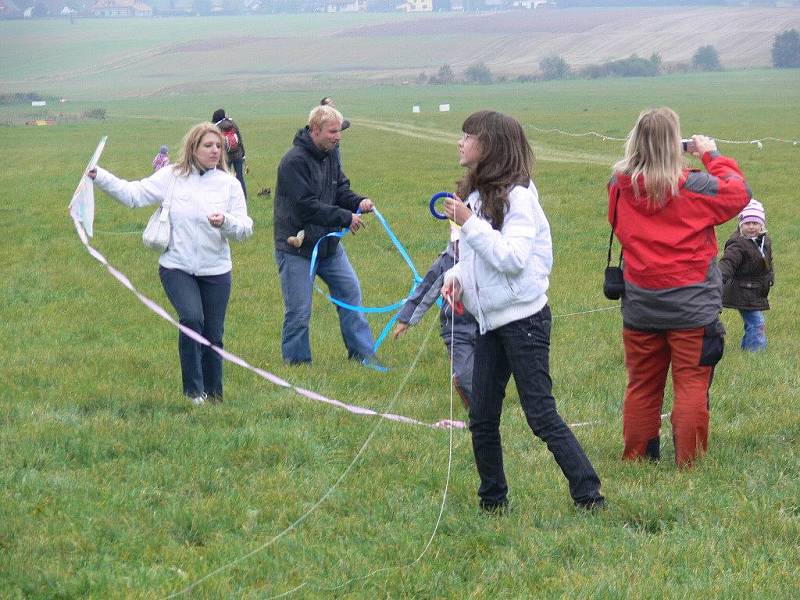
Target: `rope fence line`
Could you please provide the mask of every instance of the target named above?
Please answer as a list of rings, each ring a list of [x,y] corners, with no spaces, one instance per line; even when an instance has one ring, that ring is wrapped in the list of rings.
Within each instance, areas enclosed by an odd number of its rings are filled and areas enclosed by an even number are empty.
[[[542,133],[554,133],[576,138],[585,137],[596,137],[605,141],[617,141],[624,142],[627,138],[621,138],[595,131],[579,132],[571,132],[556,128],[542,128],[532,125],[526,125],[533,130]],[[755,145],[759,149],[763,149],[763,142],[773,142],[790,144],[794,146],[800,145],[800,140],[785,139],[769,136],[750,140],[731,140],[714,137],[716,142],[741,145]]]

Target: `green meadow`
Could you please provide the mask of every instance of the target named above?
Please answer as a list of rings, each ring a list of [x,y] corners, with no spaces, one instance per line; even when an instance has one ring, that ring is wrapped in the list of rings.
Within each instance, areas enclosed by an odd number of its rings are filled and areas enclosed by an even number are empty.
[[[90,81],[83,99],[46,110],[66,115],[49,128],[16,125],[37,115],[26,105],[0,107],[0,130],[12,153],[0,175],[2,247],[0,411],[0,598],[36,598],[321,598],[796,598],[800,559],[800,426],[797,370],[800,231],[797,202],[800,78],[792,71],[755,70],[654,78],[468,86],[320,86],[302,90],[208,91],[127,97],[114,82]],[[428,422],[467,417],[450,391],[448,361],[433,312],[399,341],[386,340],[378,354],[390,370],[385,375],[347,362],[334,307],[316,295],[312,320],[313,367],[288,368],[279,357],[282,307],[272,241],[272,199],[256,192],[274,186],[276,166],[308,111],[324,95],[332,95],[352,126],[344,135],[340,152],[355,190],[372,197],[422,274],[447,242],[447,226],[431,218],[426,207],[432,193],[453,188],[460,175],[455,146],[463,119],[475,109],[492,108],[513,114],[525,125],[538,157],[535,178],[552,231],[555,260],[549,296],[554,316],[550,366],[560,411],[577,435],[603,480],[608,507],[598,515],[580,514],[570,504],[566,482],[548,452],[525,424],[514,385],[509,386],[502,427],[513,511],[501,517],[486,516],[477,508],[477,481],[469,435],[352,414],[277,386],[235,365],[226,364],[224,405],[193,407],[181,397],[176,330],[145,307],[86,252],[75,232],[66,206],[101,135],[110,136],[100,164],[127,179],[145,178],[159,145],[168,144],[174,157],[184,131],[222,105],[240,124],[246,145],[253,238],[234,247],[234,286],[226,322],[225,347],[252,364],[331,399]],[[710,453],[690,472],[674,469],[669,419],[662,429],[663,460],[657,465],[621,463],[621,404],[625,383],[619,311],[600,293],[608,233],[605,184],[624,137],[642,108],[668,104],[680,113],[684,132],[717,137],[721,151],[738,159],[757,198],[764,202],[774,246],[776,275],[768,318],[769,349],[755,356],[740,352],[741,319],[726,310],[727,347],[712,384]],[[141,291],[172,311],[157,279],[157,256],[142,245],[140,234],[151,210],[130,211],[97,190],[94,246]],[[370,306],[389,304],[407,295],[412,276],[376,219],[367,217],[367,229],[343,240]],[[105,121],[80,117],[91,108],[105,108]],[[389,317],[369,316],[376,336]],[[717,232],[722,242],[734,228],[731,222]]]

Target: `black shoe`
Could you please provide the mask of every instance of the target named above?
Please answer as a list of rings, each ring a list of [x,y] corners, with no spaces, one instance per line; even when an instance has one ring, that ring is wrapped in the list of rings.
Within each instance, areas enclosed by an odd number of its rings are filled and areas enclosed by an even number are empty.
[[[506,514],[510,511],[508,501],[494,502],[490,502],[482,500],[479,503],[479,507],[484,511],[489,514]]]
[[[592,513],[602,511],[605,507],[605,500],[601,495],[600,497],[586,501],[582,502],[575,502],[576,508],[580,509],[585,510]]]

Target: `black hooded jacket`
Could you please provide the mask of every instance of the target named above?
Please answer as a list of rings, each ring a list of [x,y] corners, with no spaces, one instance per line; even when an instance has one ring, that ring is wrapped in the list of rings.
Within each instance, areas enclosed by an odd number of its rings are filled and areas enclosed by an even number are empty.
[[[274,209],[274,236],[276,249],[282,251],[310,258],[316,242],[325,235],[350,225],[352,216],[364,198],[351,190],[349,181],[343,172],[336,152],[326,152],[318,149],[311,139],[309,128],[305,127],[295,134],[292,148],[285,154],[278,168]],[[319,245],[318,255],[321,260],[334,252],[339,241],[338,237],[330,237]],[[287,238],[295,235],[301,230],[305,230],[305,238],[300,249],[288,245]]]

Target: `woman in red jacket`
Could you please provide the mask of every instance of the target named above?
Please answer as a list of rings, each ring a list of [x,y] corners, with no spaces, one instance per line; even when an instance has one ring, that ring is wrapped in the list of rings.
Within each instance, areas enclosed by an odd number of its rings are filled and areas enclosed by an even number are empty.
[[[667,374],[671,363],[674,395],[671,419],[676,464],[687,467],[708,448],[709,390],[715,365],[722,356],[724,330],[718,318],[722,308],[722,277],[716,261],[717,245],[714,227],[736,216],[749,201],[751,192],[735,160],[720,155],[713,139],[696,134],[683,150],[678,114],[667,107],[643,111],[627,138],[624,158],[615,164],[609,186],[609,220],[623,248],[625,289],[622,301],[623,337],[628,383],[624,400],[623,417],[624,459],[649,458],[656,461],[660,456],[660,417]],[[685,168],[682,155],[685,150],[701,160],[707,171]]]

